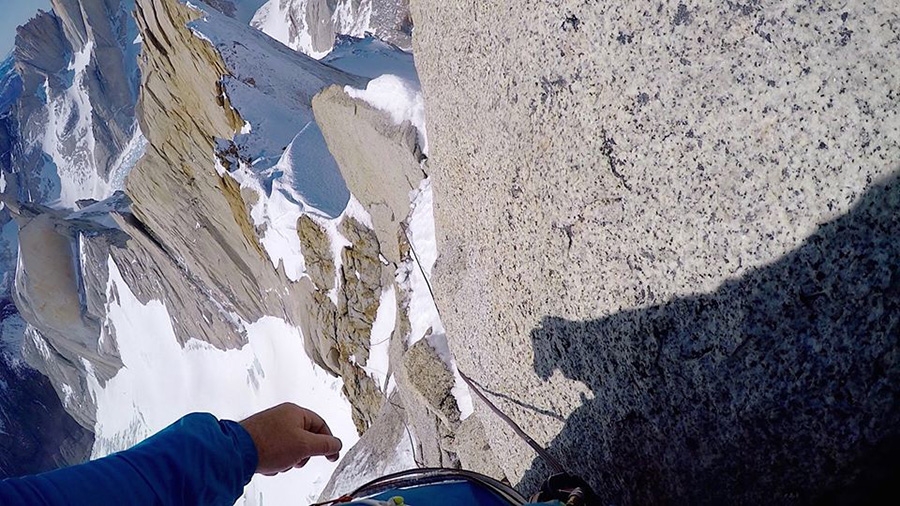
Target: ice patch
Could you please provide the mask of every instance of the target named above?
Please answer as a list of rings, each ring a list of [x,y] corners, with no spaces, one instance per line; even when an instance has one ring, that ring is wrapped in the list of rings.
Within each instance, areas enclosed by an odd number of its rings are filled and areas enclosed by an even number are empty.
[[[149,142],[143,135],[136,121],[133,127],[134,131],[132,138],[122,151],[112,167],[109,178],[109,191],[113,192],[125,189],[125,179],[130,172],[145,153]]]
[[[63,383],[60,385],[64,395],[62,402],[64,407],[68,407],[71,402],[71,398],[73,394],[73,390],[70,385],[66,384],[67,383]]]
[[[268,315],[253,323],[245,323],[249,343],[240,349],[221,351],[202,341],[192,340],[183,349],[178,343],[165,306],[156,300],[142,305],[128,287],[112,258],[108,259],[109,279],[107,289],[109,300],[107,322],[115,331],[124,367],[101,388],[89,364],[87,377],[89,389],[97,404],[96,440],[93,453],[94,458],[127,448],[190,412],[209,412],[220,418],[237,420],[281,402],[290,401],[316,411],[327,420],[334,434],[343,440],[345,450],[358,440],[349,403],[341,393],[342,381],[314,365],[305,353],[300,330]],[[338,464],[314,457],[304,468],[274,477],[254,476],[239,504],[254,504],[283,505],[313,502]]]

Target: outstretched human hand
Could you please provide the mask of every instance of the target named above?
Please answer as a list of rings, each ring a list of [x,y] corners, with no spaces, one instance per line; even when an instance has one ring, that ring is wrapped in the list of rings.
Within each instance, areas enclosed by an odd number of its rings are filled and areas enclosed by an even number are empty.
[[[270,476],[295,468],[303,467],[312,456],[325,456],[331,461],[337,461],[342,445],[340,439],[334,437],[324,420],[316,413],[291,403],[284,403],[251,416],[240,423],[250,435],[256,447],[258,455],[258,467],[256,472]]]

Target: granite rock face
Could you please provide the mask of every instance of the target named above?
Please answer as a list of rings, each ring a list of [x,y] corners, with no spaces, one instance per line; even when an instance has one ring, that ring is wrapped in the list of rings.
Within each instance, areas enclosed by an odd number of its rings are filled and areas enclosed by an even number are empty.
[[[898,337],[897,172],[900,168],[900,104],[897,93],[900,8],[889,2],[814,5],[764,1],[739,4],[702,1],[645,6],[631,3],[547,2],[460,4],[422,0],[413,2],[416,60],[425,93],[441,255],[435,281],[438,301],[459,366],[490,389],[518,401],[500,404],[573,471],[587,477],[608,503],[813,502],[827,497],[858,501],[897,467],[885,457],[897,449]],[[530,491],[546,471],[499,421],[478,411],[498,462],[511,479]],[[454,37],[446,36],[447,25],[459,28]]]
[[[415,449],[412,437],[407,427],[407,421],[404,408],[396,393],[384,404],[374,424],[363,434],[358,443],[349,449],[320,496],[322,501],[329,500],[351,492],[356,488],[367,482],[386,475],[415,467]]]
[[[404,49],[411,49],[412,45],[413,21],[410,12],[410,0],[372,0],[372,11],[370,19],[370,30],[379,38]]]

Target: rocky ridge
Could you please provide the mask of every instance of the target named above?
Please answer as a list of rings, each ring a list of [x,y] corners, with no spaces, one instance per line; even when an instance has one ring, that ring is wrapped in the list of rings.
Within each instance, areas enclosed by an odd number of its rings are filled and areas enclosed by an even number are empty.
[[[54,209],[29,200],[27,191],[7,200],[18,221],[21,261],[17,274],[16,303],[28,323],[23,352],[26,359],[48,377],[67,411],[83,426],[93,431],[97,423],[95,389],[102,388],[123,367],[117,337],[106,312],[119,298],[109,283],[111,264],[141,305],[158,300],[169,312],[175,336],[183,347],[196,339],[224,351],[247,345],[246,325],[271,315],[301,329],[307,354],[319,366],[342,379],[358,432],[406,433],[408,439],[391,441],[395,448],[410,442],[409,458],[385,464],[409,468],[417,461],[431,465],[461,465],[453,434],[460,425],[460,410],[450,392],[455,382],[431,337],[410,346],[409,289],[404,285],[415,264],[401,224],[410,214],[410,194],[426,176],[416,130],[409,122],[397,126],[388,114],[346,94],[341,87],[365,88],[368,79],[348,74],[293,52],[205,6],[191,7],[177,0],[137,0],[133,14],[141,40],[139,100],[134,108],[146,146],[121,192],[101,201],[80,201],[77,209]],[[303,179],[260,179],[287,168],[302,176],[334,180],[319,167],[300,164],[292,155],[324,151],[350,191],[329,196],[344,212],[323,211],[310,205],[316,195],[303,186]],[[275,197],[297,199],[297,220],[291,227],[303,265],[302,275],[270,246],[274,224],[262,218]],[[61,45],[91,47],[78,36],[92,32],[91,20],[44,14],[35,23],[51,24]],[[382,344],[386,370],[372,373],[373,327],[382,313],[396,323]],[[132,426],[130,434],[97,434],[93,453],[99,456],[122,448],[144,433]],[[291,114],[275,136],[265,136],[265,118],[258,117],[259,105],[274,103]],[[71,64],[63,59],[41,75],[54,76]],[[41,62],[41,48],[34,48],[34,61]]]

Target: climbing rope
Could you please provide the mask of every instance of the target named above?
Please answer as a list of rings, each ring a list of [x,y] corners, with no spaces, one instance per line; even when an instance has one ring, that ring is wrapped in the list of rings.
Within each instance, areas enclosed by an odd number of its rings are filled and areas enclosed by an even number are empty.
[[[565,468],[531,437],[517,424],[484,395],[479,387],[466,375],[457,366],[457,370],[460,376],[477,396],[502,420],[522,439],[552,468],[555,473],[566,473]]]
[[[460,376],[469,387],[482,401],[522,439],[552,468],[555,473],[562,474],[566,472],[564,467],[544,448],[540,445],[506,414],[501,410],[483,393],[481,388],[457,367],[457,370]],[[408,242],[413,257],[422,275],[438,315],[440,318],[440,310],[437,304],[432,286],[413,244],[407,224],[401,221],[400,225]]]

